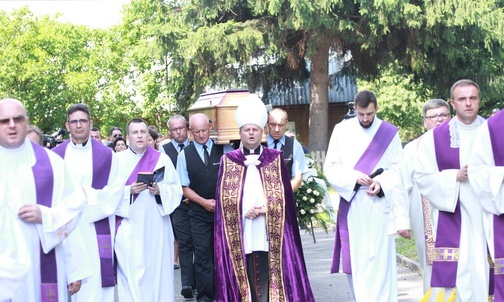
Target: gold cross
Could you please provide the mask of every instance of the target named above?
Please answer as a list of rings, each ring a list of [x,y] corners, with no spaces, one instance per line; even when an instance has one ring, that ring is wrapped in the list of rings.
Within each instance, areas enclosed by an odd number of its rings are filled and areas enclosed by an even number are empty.
[[[434,253],[434,259],[438,261],[458,261],[459,255],[459,249],[457,248],[435,248]],[[448,258],[451,257],[451,259]]]

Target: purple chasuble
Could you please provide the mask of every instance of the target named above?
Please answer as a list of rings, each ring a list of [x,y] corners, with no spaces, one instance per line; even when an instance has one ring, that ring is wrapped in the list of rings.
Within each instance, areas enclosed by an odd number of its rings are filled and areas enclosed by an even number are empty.
[[[454,213],[439,211],[432,269],[431,287],[441,287],[452,288],[456,286],[457,268],[458,263],[461,227],[461,220],[460,201],[458,198]],[[459,152],[459,148],[451,148],[450,143],[451,140],[450,135],[450,122],[445,122],[433,130],[434,142],[436,159],[439,171],[450,169],[460,169]]]
[[[110,229],[109,218],[107,217],[94,223],[96,232],[100,259],[100,264],[102,287],[108,287],[116,285],[115,284],[113,260],[112,241]],[[92,160],[93,170],[92,183],[91,187],[97,190],[103,189],[107,184],[111,169],[112,159],[112,150],[94,139],[89,139],[92,149]],[[52,150],[63,158],[64,158],[67,147],[71,139],[68,139]]]
[[[499,215],[494,215],[494,223],[493,227],[494,235],[494,285],[490,290],[494,292],[494,301],[504,301],[504,214]],[[500,112],[488,119],[488,126],[495,165],[496,166],[504,166],[504,141],[502,135],[498,133],[504,129],[504,110],[500,111]]]
[[[125,184],[126,185],[130,185],[136,182],[139,172],[153,172],[156,165],[159,159],[161,154],[150,146],[148,146],[145,152],[131,173]],[[115,230],[117,231],[121,222],[124,217],[116,216],[116,226]],[[138,194],[133,194],[131,197],[131,202],[134,202],[138,196]]]
[[[292,301],[315,302],[310,285],[304,259],[301,240],[297,222],[296,207],[290,181],[290,177],[281,152],[273,149],[264,148],[258,159],[261,163],[257,165],[267,200],[267,217],[266,222],[269,241],[269,296],[268,301]],[[246,172],[245,157],[240,149],[222,155],[216,191],[214,246],[215,253],[214,257],[215,271],[215,284],[216,300],[230,302],[247,301],[250,291],[247,278],[246,259],[243,242],[242,196]]]
[[[40,146],[32,142],[31,141],[36,159],[36,163],[32,168],[36,191],[36,200],[37,204],[50,208],[52,204],[54,178],[52,166],[47,152]],[[45,254],[41,246],[40,247],[41,297],[42,302],[54,302],[58,301],[57,268],[55,252],[53,248],[49,253]]]
[[[351,205],[351,200],[348,201],[341,197],[337,217],[335,243],[333,257],[331,268],[331,273],[339,273],[340,257],[341,255],[343,266],[343,273],[352,274],[351,264],[349,236],[347,216]],[[398,130],[395,126],[384,121],[383,120],[380,126],[370,143],[355,165],[354,169],[369,175],[376,166],[387,149]]]

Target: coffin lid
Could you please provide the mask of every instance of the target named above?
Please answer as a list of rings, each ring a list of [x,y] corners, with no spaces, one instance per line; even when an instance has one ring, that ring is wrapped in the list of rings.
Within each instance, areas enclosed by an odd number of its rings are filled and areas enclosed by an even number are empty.
[[[204,113],[212,122],[212,128],[210,134],[210,138],[214,140],[217,144],[227,144],[240,139],[238,126],[235,120],[235,112],[238,105],[251,93],[246,89],[228,89],[225,90],[201,94],[197,101],[188,109],[189,118],[196,113]]]

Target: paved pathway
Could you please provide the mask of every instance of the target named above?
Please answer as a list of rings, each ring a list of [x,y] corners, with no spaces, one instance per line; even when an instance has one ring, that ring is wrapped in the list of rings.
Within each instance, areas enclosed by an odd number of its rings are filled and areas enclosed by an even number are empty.
[[[314,244],[311,235],[303,230],[301,230],[301,236],[303,244],[304,253],[310,281],[317,302],[334,302],[339,301],[343,302],[352,301],[350,290],[345,274],[330,274],[329,272],[332,259],[332,254],[334,242],[334,231],[329,231],[327,235],[323,230],[317,229],[315,234],[317,242]],[[398,281],[399,301],[404,302],[418,302],[422,297],[422,281],[420,275],[404,265],[402,261],[398,265]],[[184,299],[180,294],[180,270],[175,270],[175,291],[176,302],[184,302],[195,301],[195,299]]]

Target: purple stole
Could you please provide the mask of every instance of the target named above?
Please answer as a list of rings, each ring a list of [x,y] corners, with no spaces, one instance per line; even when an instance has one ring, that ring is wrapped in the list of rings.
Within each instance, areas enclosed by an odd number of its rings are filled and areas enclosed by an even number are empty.
[[[112,242],[109,222],[109,218],[107,217],[94,223],[96,232],[100,259],[100,264],[102,287],[109,287],[115,285],[113,260],[112,259],[112,249],[111,242]],[[91,187],[98,190],[102,189],[107,185],[112,163],[112,151],[107,147],[93,139],[89,139],[92,149],[92,156],[93,174]],[[65,157],[65,153],[70,140],[68,139],[52,150],[63,158]]]
[[[36,163],[32,168],[35,183],[36,195],[36,201],[38,205],[42,205],[51,208],[52,203],[54,180],[53,171],[49,157],[46,151],[41,147],[31,141],[36,159]],[[44,253],[42,247],[40,247],[41,297],[41,301],[45,302],[54,301],[58,301],[57,268],[55,253],[55,249],[53,249],[47,254]]]
[[[452,288],[456,286],[457,269],[458,263],[461,228],[461,219],[460,202],[458,199],[454,213],[439,211],[438,222],[434,252],[431,283],[431,287],[441,287]],[[439,171],[450,169],[460,169],[459,153],[459,149],[450,147],[450,140],[449,121],[435,128],[433,133],[436,159]]]
[[[343,273],[352,274],[350,254],[350,247],[347,216],[351,205],[351,200],[348,201],[341,197],[339,205],[339,208],[337,216],[336,233],[335,244],[331,269],[331,273],[339,273],[340,255],[343,263]],[[364,153],[363,153],[354,167],[354,169],[366,174],[370,174],[376,166],[390,144],[398,129],[394,126],[384,121],[383,120],[380,126]]]
[[[139,172],[153,172],[156,165],[159,159],[161,154],[154,149],[152,147],[148,146],[145,152],[131,173],[125,184],[126,185],[130,185],[136,182]],[[123,219],[124,218],[120,216],[116,216],[116,233],[120,224]],[[134,203],[139,194],[133,194],[131,200],[132,203]]]
[[[494,215],[494,223],[493,227],[494,235],[494,285],[492,289],[494,290],[494,297],[495,301],[504,301],[504,224],[504,214],[499,215]],[[488,119],[488,126],[495,165],[496,166],[504,166],[504,141],[499,133],[504,128],[504,111],[502,111]]]

